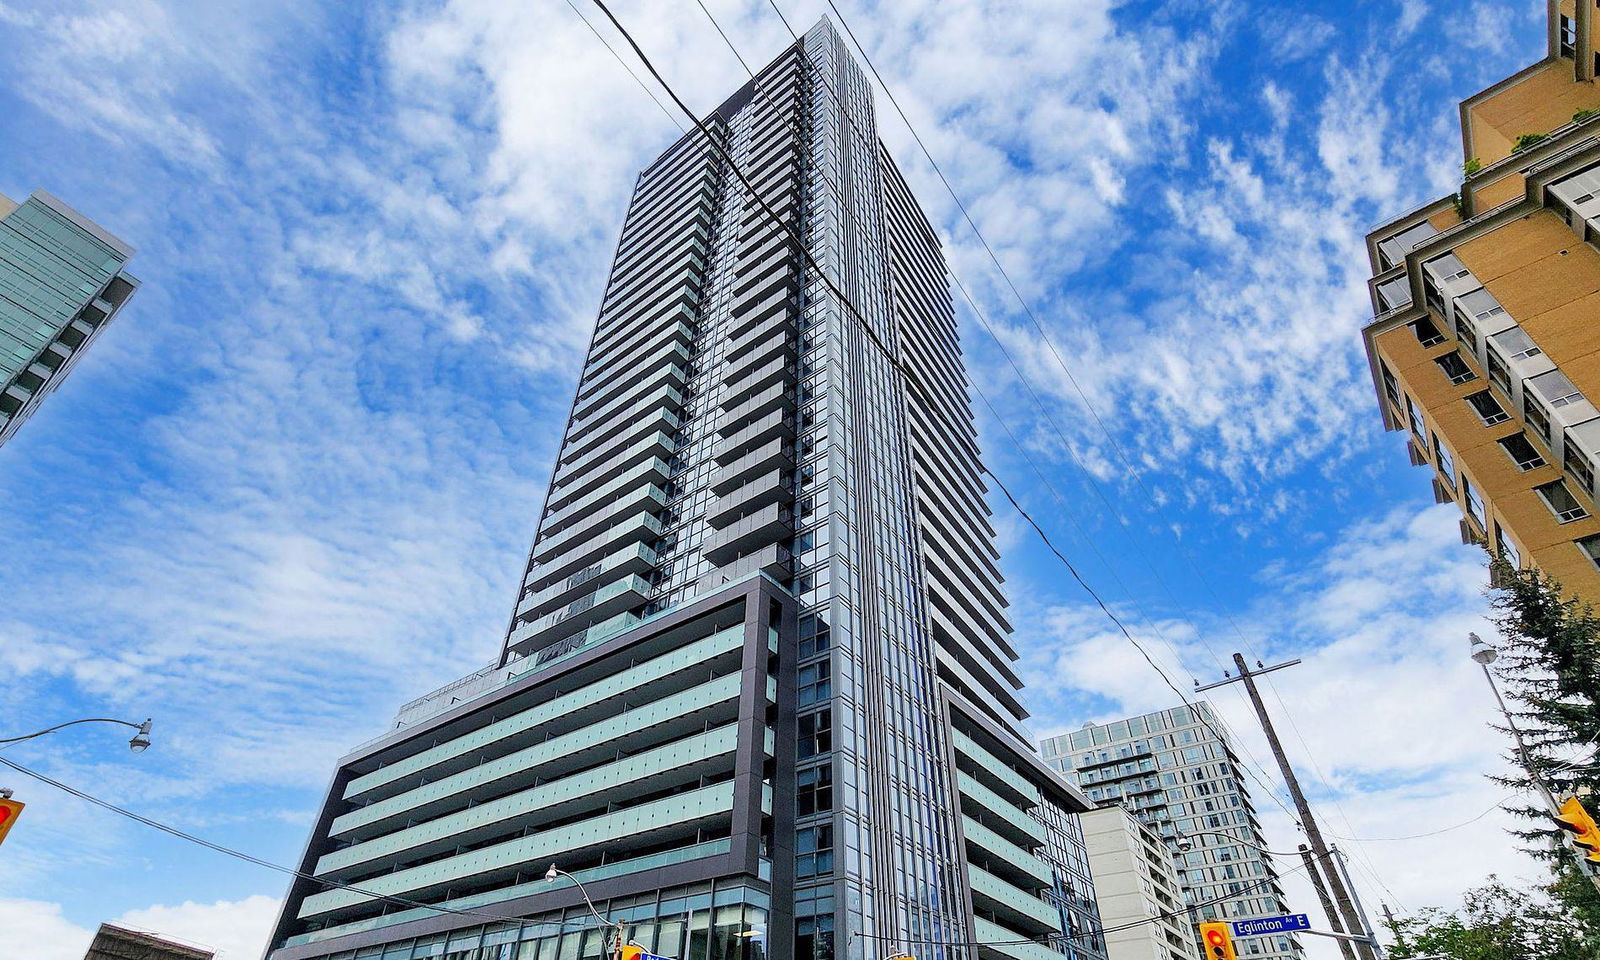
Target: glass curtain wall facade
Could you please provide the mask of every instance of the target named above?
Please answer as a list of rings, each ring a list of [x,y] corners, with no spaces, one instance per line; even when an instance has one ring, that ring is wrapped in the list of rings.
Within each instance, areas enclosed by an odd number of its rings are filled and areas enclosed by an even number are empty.
[[[37,191],[20,205],[0,195],[0,446],[10,439],[37,409],[40,403],[65,380],[78,360],[127,302],[139,283],[121,269],[135,251],[47,192]]]
[[[1104,959],[1077,813],[1089,802],[1037,757],[1021,732],[1023,709],[943,256],[935,234],[878,138],[869,81],[824,20],[643,171],[634,192],[511,623],[495,662],[402,708],[393,730],[343,759],[303,861],[311,879],[292,887],[273,939],[273,959],[599,957],[604,938],[570,882],[541,879],[552,861],[582,880],[602,912],[660,955],[689,960],[759,957],[869,960],[898,953],[993,960]]]
[[[1041,745],[1043,757],[1097,803],[1120,805],[1159,834],[1169,848],[1193,921],[1272,916],[1289,912],[1273,862],[1264,852],[1265,842],[1237,755],[1230,742],[1212,731],[1228,732],[1223,722],[1206,701],[1197,701],[1192,708],[1183,706],[1104,724],[1089,724],[1069,734],[1047,739]],[[1240,955],[1275,960],[1300,960],[1304,949],[1292,935],[1237,938],[1235,948]],[[1179,853],[1176,844],[1181,835],[1195,844],[1188,853]]]

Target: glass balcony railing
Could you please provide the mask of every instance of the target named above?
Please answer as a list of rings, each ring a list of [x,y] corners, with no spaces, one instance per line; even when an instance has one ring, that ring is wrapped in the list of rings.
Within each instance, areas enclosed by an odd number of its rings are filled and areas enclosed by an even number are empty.
[[[573,872],[573,876],[584,883],[658,869],[675,864],[722,855],[731,851],[731,839],[723,838]],[[296,946],[386,927],[419,919],[438,916],[439,910],[430,907],[402,910],[379,917],[326,927],[320,930],[288,937],[284,946]],[[466,910],[548,891],[551,885],[541,877],[537,880],[511,885],[480,893],[447,900],[438,905],[455,910]]]
[[[1044,861],[993,830],[963,814],[962,821],[966,841],[991,855],[991,863],[997,870],[1003,865],[1016,875],[1009,878],[1012,882],[1032,882],[1039,888],[1050,887],[1052,878],[1051,868]]]
[[[733,781],[713,785],[468,852],[434,862],[363,880],[362,887],[376,894],[426,896],[471,878],[476,881],[514,874],[531,863],[551,861],[613,842],[615,838],[677,829],[695,829],[697,824],[732,814],[735,796]],[[298,915],[303,919],[315,918],[373,901],[370,894],[335,888],[305,897]]]
[[[1063,960],[1063,955],[1040,943],[1021,943],[1029,937],[980,917],[974,919],[977,938],[982,946],[978,949],[982,957],[1001,957],[1007,960]]]
[[[975,764],[980,781],[989,780],[989,787],[1013,792],[1018,799],[1030,806],[1040,803],[1040,795],[1038,787],[1007,765],[1001,762],[964,733],[956,729],[953,733],[953,742],[959,754],[966,756]]]
[[[609,802],[631,789],[636,794],[644,792],[643,783],[661,779],[659,786],[671,785],[672,772],[724,757],[723,772],[731,769],[732,756],[738,745],[738,724],[731,723],[695,736],[626,756],[616,761],[439,817],[329,853],[318,860],[315,872],[319,875],[401,855],[412,861],[451,847],[479,842],[513,819],[526,826],[607,807]]]
[[[957,771],[959,792],[1002,823],[990,824],[1017,843],[1041,845],[1046,842],[1047,835],[1045,825],[982,784],[969,774]]]
[[[556,719],[574,714],[603,701],[633,691],[742,647],[744,626],[740,624],[714,633],[591,684],[580,687],[556,701],[541,703],[513,716],[497,721],[353,779],[345,789],[345,799],[355,799],[404,778],[423,773],[462,757],[474,755],[501,741],[533,730]],[[514,678],[518,679],[534,671],[531,667]]]
[[[969,863],[968,868],[969,880],[974,896],[986,907],[1034,935],[1045,932],[1060,931],[1060,914],[1056,907]]]

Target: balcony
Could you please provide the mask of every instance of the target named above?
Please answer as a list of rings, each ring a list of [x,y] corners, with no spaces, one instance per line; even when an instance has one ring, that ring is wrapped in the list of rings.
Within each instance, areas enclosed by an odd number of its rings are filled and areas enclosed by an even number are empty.
[[[616,516],[637,511],[654,512],[665,506],[666,494],[659,486],[647,481],[620,494],[613,500],[602,503],[597,511],[583,513],[582,517],[555,533],[541,533],[533,554],[535,560],[541,562],[548,560],[571,544],[608,526]]]
[[[1053,875],[1050,866],[1029,851],[969,817],[962,815],[963,831],[966,841],[976,852],[970,854],[975,861],[986,861],[989,870],[1008,882],[1027,889],[1037,890],[1051,887]]]
[[[536,640],[545,640],[552,636],[557,636],[566,631],[548,629],[536,630],[534,625],[522,625],[512,631],[508,639],[508,648],[521,655],[534,657],[540,665],[553,656],[564,655],[583,647],[598,643],[638,624],[642,619],[639,615],[625,611],[572,633],[561,640],[536,649],[530,649]]]
[[[664,483],[670,471],[668,464],[656,457],[652,457],[561,508],[546,513],[539,529],[540,536],[550,536],[574,526],[598,509],[618,510],[642,507],[649,501],[661,499],[649,493]]]
[[[1063,960],[1063,955],[1040,943],[1019,943],[1015,941],[1028,939],[1013,931],[978,916],[974,921],[977,938],[981,945],[978,949],[979,960]]]
[[[686,346],[693,343],[696,335],[693,312],[687,311],[676,323],[642,331],[622,343],[602,351],[592,351],[583,370],[581,382],[585,391],[591,386],[609,381],[614,376],[631,371],[631,367],[621,365],[607,371],[614,364],[635,360],[638,353],[651,351],[664,343],[676,342]]]
[[[722,423],[717,427],[719,435],[725,438],[731,436],[775,409],[792,413],[797,401],[797,392],[791,385],[780,383],[767,388],[726,410]]]
[[[585,457],[563,466],[556,473],[547,509],[560,509],[604,483],[609,482],[648,458],[667,460],[677,451],[677,442],[667,434],[659,431],[629,445],[597,449]]]
[[[744,330],[739,336],[729,338],[723,359],[729,363],[736,363],[753,353],[760,353],[755,362],[785,352],[784,345],[775,341],[782,340],[785,344],[792,335],[794,327],[794,316],[787,312],[781,312],[767,317],[761,322]]]
[[[793,443],[782,436],[775,436],[734,460],[713,471],[710,487],[712,492],[719,496],[727,494],[753,479],[775,470],[780,471],[793,470]]]
[[[793,375],[786,357],[776,355],[760,366],[753,367],[742,365],[728,371],[724,379],[726,388],[719,402],[725,408],[746,400],[761,390],[781,381],[793,381]]]
[[[644,795],[686,780],[691,783],[704,775],[719,779],[733,772],[738,724],[727,724],[710,731],[622,757],[612,762],[554,779],[543,777],[526,789],[431,818],[413,809],[384,823],[394,830],[320,857],[315,871],[321,877],[380,859],[401,857],[414,860],[465,845],[474,845],[504,833],[511,820],[526,828],[604,811],[620,794]]]
[[[624,703],[657,703],[685,690],[705,686],[704,677],[737,669],[744,640],[744,628],[741,623],[693,641],[577,689],[560,698],[542,701],[514,714],[392,762],[353,779],[345,789],[344,799],[354,801],[382,799],[481,764],[485,756],[501,756],[620,714]],[[694,697],[704,702],[713,691],[699,690]],[[523,670],[518,678],[535,671]]]
[[[557,583],[524,597],[519,604],[516,615],[520,618],[543,616],[557,606],[572,601],[587,587],[591,587],[597,578],[607,574],[641,574],[654,569],[657,563],[656,551],[644,544],[633,544],[611,554]]]
[[[723,566],[756,549],[793,535],[793,521],[792,512],[788,505],[773,503],[718,531],[704,542],[702,553],[708,561]]]
[[[594,377],[580,384],[577,400],[581,404],[626,374],[631,378],[648,376],[664,365],[670,363],[685,367],[690,363],[691,351],[685,340],[673,336],[666,343],[654,347],[648,355],[624,367],[613,370],[603,377]]]
[[[774,438],[780,438],[793,441],[797,424],[793,414],[780,410],[776,410],[750,423],[726,437],[716,448],[713,458],[719,465],[725,465],[745,455],[747,451]]]
[[[958,766],[962,770],[969,773],[986,786],[1020,806],[1031,807],[1040,804],[1039,788],[1007,765],[1001,762],[961,731],[955,729],[952,733],[952,742],[956,749]]]
[[[653,371],[631,370],[625,383],[609,391],[603,391],[579,402],[574,409],[571,425],[567,433],[568,443],[578,439],[598,422],[602,422],[637,400],[640,395],[663,384],[668,384],[680,390],[689,378],[688,370],[674,362],[660,366]]]
[[[595,436],[613,434],[625,428],[634,414],[652,407],[682,408],[684,401],[680,389],[687,375],[680,367],[672,366],[670,376],[652,388],[646,387],[642,391],[629,393],[594,411],[588,417],[573,420],[568,429],[565,442],[569,447],[583,445],[585,437],[596,431],[605,431]]]
[[[542,589],[597,561],[606,554],[630,543],[658,538],[663,528],[658,518],[648,511],[642,511],[617,521],[587,537],[577,535],[589,532],[585,530],[567,531],[555,538],[547,555],[543,551],[534,558],[536,562],[527,579],[528,585],[536,589]]]
[[[974,817],[982,816],[983,822],[1013,842],[1025,846],[1037,846],[1045,843],[1047,837],[1045,825],[980,783],[968,774],[959,771],[957,776],[963,811]]]
[[[620,444],[627,444],[655,432],[675,433],[681,422],[677,409],[681,396],[671,386],[661,388],[659,393],[648,396],[627,413],[619,416],[610,423],[581,441],[564,443],[560,460],[563,464],[579,460],[597,450]]]
[[[767,472],[753,477],[723,494],[710,508],[707,515],[707,522],[711,527],[720,529],[771,504],[792,503],[794,497],[791,478],[788,471],[773,468]]]
[[[731,312],[732,319],[725,333],[731,339],[776,316],[793,312],[799,306],[789,286],[786,275],[776,274],[768,285],[755,291],[733,305]]]
[[[701,591],[708,591],[758,572],[780,582],[792,575],[793,552],[782,543],[770,543],[738,558],[702,576],[697,588]]]
[[[1060,931],[1060,913],[1056,906],[1013,886],[995,875],[969,864],[968,875],[976,907],[992,913],[1008,925],[1031,936],[1036,936]]]
[[[530,864],[566,858],[582,859],[625,838],[636,846],[667,841],[675,837],[692,837],[698,830],[710,828],[731,816],[735,800],[735,783],[724,782],[453,856],[364,880],[361,885],[372,893],[421,897],[434,896],[470,879],[476,882],[509,881]],[[373,901],[371,894],[339,888],[310,895],[302,903],[299,915],[302,919],[327,916]]]
[[[538,648],[573,629],[572,618],[584,617],[591,623],[604,622],[623,612],[643,605],[652,592],[651,584],[636,575],[628,575],[573,601],[565,607],[529,622],[517,623],[510,632],[509,641],[511,646]]]

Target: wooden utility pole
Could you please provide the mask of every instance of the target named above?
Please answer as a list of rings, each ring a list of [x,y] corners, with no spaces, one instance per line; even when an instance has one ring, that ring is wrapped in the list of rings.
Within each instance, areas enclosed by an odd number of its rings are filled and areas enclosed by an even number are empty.
[[[1239,675],[1196,688],[1198,692],[1239,681],[1243,682],[1292,798],[1316,861],[1317,870],[1325,878],[1346,930],[1355,935],[1364,935],[1364,927],[1348,890],[1331,859],[1332,855],[1314,818],[1256,686],[1255,679],[1257,675],[1297,664],[1299,659],[1251,671],[1241,653],[1232,655]],[[1354,942],[1359,960],[1381,960],[1372,944],[1364,942]]]
[[[1308,876],[1317,893],[1325,917],[1331,929],[1338,933],[1346,932],[1333,903],[1321,873],[1318,869],[1312,852],[1307,845],[1302,843],[1297,846]],[[1345,960],[1356,960],[1354,948],[1349,941],[1339,940],[1339,945]]]

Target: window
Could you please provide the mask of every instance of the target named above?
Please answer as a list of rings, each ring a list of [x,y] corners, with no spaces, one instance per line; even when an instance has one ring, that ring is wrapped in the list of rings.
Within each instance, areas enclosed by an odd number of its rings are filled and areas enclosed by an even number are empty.
[[[1499,440],[1499,444],[1520,470],[1526,471],[1545,465],[1545,459],[1523,433],[1517,433]]]
[[[1558,55],[1567,58],[1575,58],[1577,35],[1576,23],[1574,19],[1563,14],[1561,14],[1558,21],[1559,45]]]
[[[1490,380],[1501,387],[1508,395],[1512,395],[1511,377],[1506,363],[1494,347],[1490,346],[1486,350],[1486,365]]]
[[[831,628],[826,618],[828,613],[824,612],[819,614],[809,614],[800,618],[798,624],[798,656],[803,659],[825,651],[829,648],[831,640]]]
[[[1542,407],[1533,398],[1531,394],[1526,394],[1524,407],[1525,419],[1532,431],[1549,445],[1551,441],[1551,431],[1549,417]]]
[[[1577,539],[1574,543],[1579,549],[1596,567],[1600,569],[1600,534],[1596,534]]]
[[[1466,399],[1486,425],[1495,425],[1506,421],[1510,418],[1489,390],[1485,390],[1468,396]]]
[[[1476,327],[1463,316],[1458,316],[1455,325],[1456,335],[1463,345],[1471,352],[1477,354],[1479,343]]]
[[[1561,523],[1571,522],[1588,516],[1586,509],[1573,497],[1563,481],[1559,480],[1534,488],[1551,511]]]
[[[1455,466],[1453,457],[1448,448],[1442,444],[1437,435],[1432,435],[1432,442],[1440,474],[1446,483],[1453,488],[1456,484]]]
[[[1402,402],[1397,382],[1389,368],[1380,361],[1380,370],[1385,392],[1391,401],[1397,406]]]
[[[1595,489],[1593,466],[1588,456],[1575,448],[1569,438],[1563,454],[1564,466],[1584,491],[1593,494]]]
[[[1505,352],[1513,362],[1540,355],[1542,351],[1521,327],[1515,326],[1494,335],[1493,339]]]
[[[830,666],[827,660],[801,667],[798,673],[798,694],[797,701],[800,706],[816,703],[831,696],[831,687]]]
[[[831,873],[833,869],[833,826],[828,823],[815,826],[802,828],[796,831],[796,879],[803,879]]]
[[[1572,382],[1560,370],[1553,370],[1529,379],[1528,383],[1547,401],[1552,408],[1560,408],[1586,399]]]
[[[1411,428],[1419,438],[1427,436],[1427,432],[1420,412],[1408,396],[1405,402]]]
[[[1466,476],[1461,475],[1461,489],[1463,493],[1465,506],[1469,517],[1476,521],[1480,528],[1485,526],[1485,519],[1484,506],[1481,496]]]
[[[1377,292],[1380,305],[1387,311],[1411,303],[1412,299],[1409,279],[1406,275],[1401,275],[1378,285]]]
[[[831,763],[799,771],[796,775],[797,795],[797,806],[796,815],[802,817],[831,810],[833,806],[833,781]]]
[[[832,750],[832,736],[831,707],[820,711],[800,716],[797,721],[798,727],[798,758],[803,759]]]
[[[1522,565],[1519,552],[1504,532],[1497,521],[1494,525],[1495,539],[1498,553],[1514,568],[1520,569]]]
[[[1463,313],[1489,329],[1499,325],[1499,318],[1507,315],[1504,307],[1485,289],[1480,288],[1460,297],[1459,302]]]
[[[1445,342],[1445,338],[1429,316],[1424,316],[1409,324],[1422,347],[1429,348],[1436,346]]]
[[[1475,379],[1476,375],[1456,350],[1438,357],[1433,361],[1440,367],[1452,384],[1460,384]],[[1491,369],[1492,365],[1492,350],[1491,352]]]

